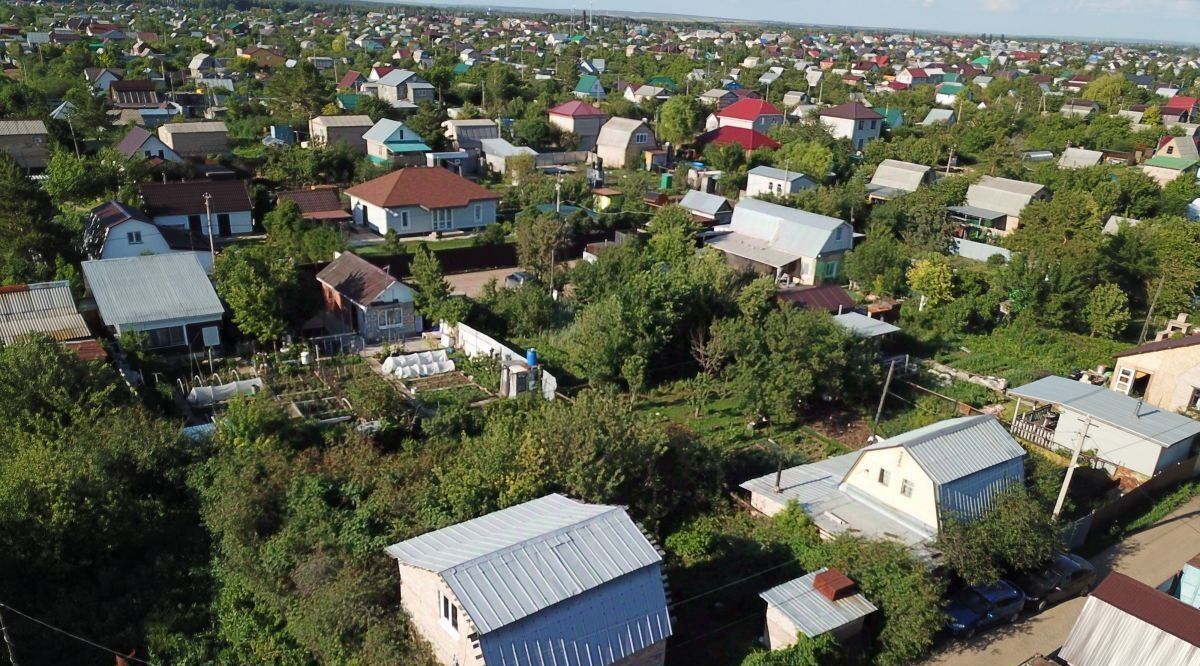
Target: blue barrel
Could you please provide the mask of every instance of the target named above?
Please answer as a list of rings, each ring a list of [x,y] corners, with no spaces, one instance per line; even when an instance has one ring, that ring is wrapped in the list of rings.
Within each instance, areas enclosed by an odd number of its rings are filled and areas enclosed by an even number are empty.
[[[537,356],[536,349],[532,348],[528,348],[526,354],[526,361],[527,365],[531,368],[536,367],[537,363]]]

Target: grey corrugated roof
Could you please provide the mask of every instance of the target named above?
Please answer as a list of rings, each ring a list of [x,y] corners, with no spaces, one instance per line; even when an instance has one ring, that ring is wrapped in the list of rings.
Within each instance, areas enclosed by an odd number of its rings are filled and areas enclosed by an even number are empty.
[[[813,582],[818,574],[825,572],[827,568],[822,567],[799,578],[787,582],[762,592],[759,596],[781,613],[808,637],[815,637],[851,623],[877,610],[875,606],[859,592],[837,601],[831,601],[813,587]]]
[[[215,132],[228,133],[227,125],[222,121],[198,121],[192,122],[171,123],[160,126],[159,131],[173,135],[178,134],[203,133]]]
[[[147,324],[181,318],[222,317],[224,310],[200,262],[193,253],[170,253],[116,259],[85,261],[82,266],[85,279],[95,299],[102,318],[107,325],[116,326]]]
[[[343,116],[320,116],[313,118],[312,122],[317,123],[327,128],[334,127],[372,127],[375,123],[366,115],[347,115]]]
[[[980,261],[987,261],[991,256],[998,255],[1004,258],[1006,261],[1011,260],[1011,251],[1005,248],[975,241],[967,239],[955,238],[953,240],[957,254],[965,258]]]
[[[759,165],[749,171],[747,175],[755,175],[781,181],[790,182],[802,179],[813,180],[803,173],[798,171],[793,170],[789,171],[764,165]]]
[[[1006,217],[1006,213],[999,211],[968,205],[948,206],[949,211],[970,217],[988,220],[994,220]]]
[[[890,159],[886,159],[879,164],[870,182],[871,185],[879,186],[907,192],[914,192],[919,188],[930,170],[928,166]]]
[[[1067,147],[1061,156],[1058,163],[1058,167],[1067,169],[1086,168],[1097,165],[1101,162],[1103,156],[1103,152],[1074,147]]]
[[[980,180],[968,188],[966,200],[967,205],[984,209],[1002,212],[1010,216],[1018,217],[1025,206],[1045,188],[1040,184],[990,176],[983,176]]]
[[[857,312],[848,312],[833,316],[834,320],[858,337],[869,338],[885,335],[899,331],[899,328],[887,322],[869,317]]]
[[[0,342],[10,344],[21,337],[32,334],[44,334],[53,339],[61,341],[82,339],[91,337],[90,331],[77,309],[67,281],[50,282],[0,287]]]
[[[945,420],[886,439],[868,446],[865,450],[875,450],[903,446],[937,485],[944,485],[978,472],[1024,456],[1026,452],[995,417],[990,415],[976,415]]]
[[[739,201],[735,208],[730,224],[719,229],[734,232],[730,235],[743,237],[751,245],[756,241],[765,247],[784,256],[815,258],[826,252],[851,249],[853,238],[849,225],[841,220],[752,198]],[[836,231],[842,229],[842,237],[840,241],[836,239]]]
[[[0,135],[7,136],[43,135],[47,134],[47,128],[42,120],[0,120]]]
[[[695,190],[688,190],[681,200],[679,205],[690,210],[711,216],[714,216],[719,213],[723,207],[727,207],[729,203],[727,199],[719,195],[707,193]]]
[[[1095,420],[1121,429],[1167,447],[1200,433],[1200,422],[1173,412],[1167,411],[1110,389],[1056,376],[1050,376],[1010,390],[1009,394],[1041,402],[1058,405],[1065,409],[1089,416]]]
[[[661,557],[621,507],[584,504],[558,494],[554,494],[389,546],[385,552],[402,562],[441,574],[481,635],[497,630],[632,572],[661,563]],[[607,623],[599,618],[595,623],[601,626]]]

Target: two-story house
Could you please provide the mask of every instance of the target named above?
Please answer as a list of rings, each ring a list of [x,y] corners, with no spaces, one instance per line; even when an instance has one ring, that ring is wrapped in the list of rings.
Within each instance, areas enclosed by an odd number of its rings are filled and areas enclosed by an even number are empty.
[[[331,146],[336,143],[340,142],[344,143],[356,152],[361,154],[366,152],[366,142],[363,135],[376,125],[368,115],[357,115],[329,116],[316,116],[309,121],[310,143],[315,147]]]
[[[880,138],[883,129],[884,117],[873,109],[858,102],[852,102],[820,110],[820,120],[836,138],[849,139],[854,149],[861,152],[870,141]]]
[[[624,118],[610,118],[602,127],[597,139],[595,151],[605,166],[618,169],[635,168],[640,166],[643,153],[658,149],[657,139],[646,121]]]
[[[200,180],[158,183],[143,183],[140,188],[145,210],[157,227],[168,227],[184,230],[196,235],[207,235],[212,234],[222,237],[251,233],[253,229],[253,206],[249,198],[244,181],[233,179],[223,180]]]
[[[715,234],[708,239],[708,245],[724,253],[729,264],[735,267],[773,276],[777,282],[798,285],[815,285],[836,280],[840,277],[843,255],[853,247],[853,227],[845,221],[751,198],[743,200],[735,207],[730,224],[712,229]]]
[[[109,259],[177,252],[194,252],[207,273],[211,271],[212,263],[207,240],[198,234],[194,235],[185,229],[174,227],[159,227],[142,211],[135,207],[115,201],[108,201],[97,206],[90,211],[84,230],[84,250],[90,259]]]
[[[711,130],[723,127],[735,127],[754,131],[765,135],[775,126],[782,125],[785,121],[784,115],[776,106],[765,100],[753,98],[745,98],[733,104],[710,115],[706,121],[706,129]]]
[[[555,664],[559,666],[661,666],[665,659],[665,641],[673,633],[667,604],[661,555],[621,507],[581,503],[556,493],[388,546],[386,553],[398,562],[401,603],[416,631],[429,643],[438,662],[450,666],[501,666],[519,664]]]
[[[354,224],[371,227],[379,234],[385,234],[390,230],[400,235],[422,234],[479,228],[495,223],[499,195],[471,181],[440,167],[407,167],[350,188],[344,192],[350,201]]]
[[[432,150],[417,133],[402,122],[382,118],[362,135],[368,157],[373,164],[393,166],[425,165],[425,154]]]
[[[346,329],[353,331],[371,344],[387,341],[398,341],[413,335],[419,335],[422,329],[422,321],[415,311],[413,290],[386,271],[349,252],[335,254],[334,260],[317,274],[316,278],[321,287],[326,311]]]
[[[372,94],[381,99],[390,103],[394,108],[412,109],[424,102],[430,102],[434,100],[436,90],[430,83],[410,70],[397,69],[390,71],[376,80],[363,84],[360,89],[363,93]]]
[[[549,122],[564,132],[573,134],[579,138],[578,150],[594,151],[602,127],[608,119],[608,115],[591,104],[578,100],[573,100],[549,109],[548,114]]]
[[[919,551],[927,551],[946,518],[971,521],[987,513],[997,493],[1023,485],[1025,450],[996,418],[987,414],[945,420],[876,442],[860,450],[807,465],[797,466],[747,481],[740,486],[749,493],[752,506],[768,516],[781,512],[793,500],[813,521],[825,538],[849,531],[866,537],[898,540]]]

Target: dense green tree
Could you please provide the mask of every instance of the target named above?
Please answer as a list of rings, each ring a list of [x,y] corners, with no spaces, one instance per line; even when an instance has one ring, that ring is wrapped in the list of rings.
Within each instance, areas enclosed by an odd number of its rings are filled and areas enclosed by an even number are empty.
[[[415,289],[414,297],[416,310],[431,324],[437,324],[444,321],[451,325],[455,325],[465,317],[468,306],[462,298],[453,295],[451,286],[445,278],[439,260],[425,245],[421,244],[417,248],[410,267],[412,283]]]
[[[553,212],[542,214],[527,213],[517,217],[515,231],[518,256],[521,265],[528,269],[544,284],[552,284],[555,270],[560,269],[561,254],[566,245],[569,230],[568,225],[558,214]]]
[[[818,183],[824,182],[833,166],[834,158],[832,151],[823,144],[813,141],[796,141],[783,146],[776,152],[774,160],[777,167],[806,174]]]
[[[1016,488],[994,495],[990,510],[975,520],[965,520],[953,516],[945,517],[937,538],[937,548],[943,553],[945,564],[969,584],[973,585],[994,583],[1005,571],[1019,571],[1032,569],[1046,562],[1063,547],[1061,531],[1046,506],[1027,493],[1023,488]]]
[[[901,295],[906,289],[906,271],[910,258],[903,245],[885,230],[873,227],[868,232],[867,239],[847,255],[845,261],[845,269],[847,276],[861,288],[875,294],[894,296]]]
[[[1128,326],[1130,318],[1128,307],[1128,299],[1119,286],[1111,283],[1103,283],[1091,292],[1085,305],[1083,315],[1092,336],[1099,334],[1106,337],[1116,337]]]
[[[328,224],[306,220],[297,204],[290,200],[281,200],[277,207],[263,218],[263,225],[268,234],[268,244],[283,255],[292,259],[299,263],[313,263],[332,260],[335,253],[344,250],[346,246],[345,239],[337,228]]]
[[[308,312],[309,299],[305,298],[300,276],[293,259],[280,255],[270,246],[241,246],[227,249],[219,255],[214,266],[214,276],[218,294],[230,305],[233,321],[242,332],[264,342],[276,342],[282,340],[286,333],[300,323]]]
[[[839,653],[839,643],[830,631],[813,638],[809,637],[802,632],[797,635],[796,643],[784,649],[768,651],[757,651],[748,656],[742,661],[741,666],[822,666],[836,660]]]
[[[935,306],[954,300],[953,285],[953,273],[950,265],[943,255],[935,254],[916,260],[906,273],[907,278],[910,289],[921,296],[921,303],[919,309],[923,310],[925,305]]]
[[[659,117],[657,127],[658,138],[677,146],[681,146],[692,142],[700,128],[703,117],[702,109],[694,97],[687,95],[677,95],[666,101],[659,110]]]
[[[264,86],[264,94],[272,100],[271,108],[277,113],[292,118],[318,115],[330,96],[330,87],[327,79],[323,78],[312,63],[305,58],[293,67],[280,68],[272,72]]]

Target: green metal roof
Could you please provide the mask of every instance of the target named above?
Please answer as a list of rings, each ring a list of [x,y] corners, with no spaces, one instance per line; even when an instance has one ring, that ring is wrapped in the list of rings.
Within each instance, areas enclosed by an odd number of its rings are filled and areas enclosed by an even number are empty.
[[[431,148],[423,142],[409,141],[389,141],[384,143],[390,152],[398,154],[402,154],[424,152],[431,152]]]
[[[938,85],[937,90],[938,94],[956,94],[964,89],[964,85],[960,83],[950,82],[945,82]]]
[[[1167,156],[1163,155],[1154,157],[1144,163],[1147,166],[1157,167],[1181,171],[1184,171],[1200,163],[1197,160],[1179,157]]]
[[[597,77],[593,75],[583,75],[580,79],[574,91],[581,94],[591,94],[598,81]]]
[[[456,75],[461,75],[466,73],[470,71],[471,67],[468,63],[458,63],[453,69],[453,73]]]
[[[980,56],[973,60],[972,64],[983,66],[986,67],[991,65],[992,59],[988,56]]]
[[[354,93],[338,93],[336,97],[338,104],[345,110],[352,111],[356,109],[362,96]]]
[[[903,111],[899,109],[886,109],[882,112],[887,125],[893,128],[899,127],[903,123],[904,117]]]

